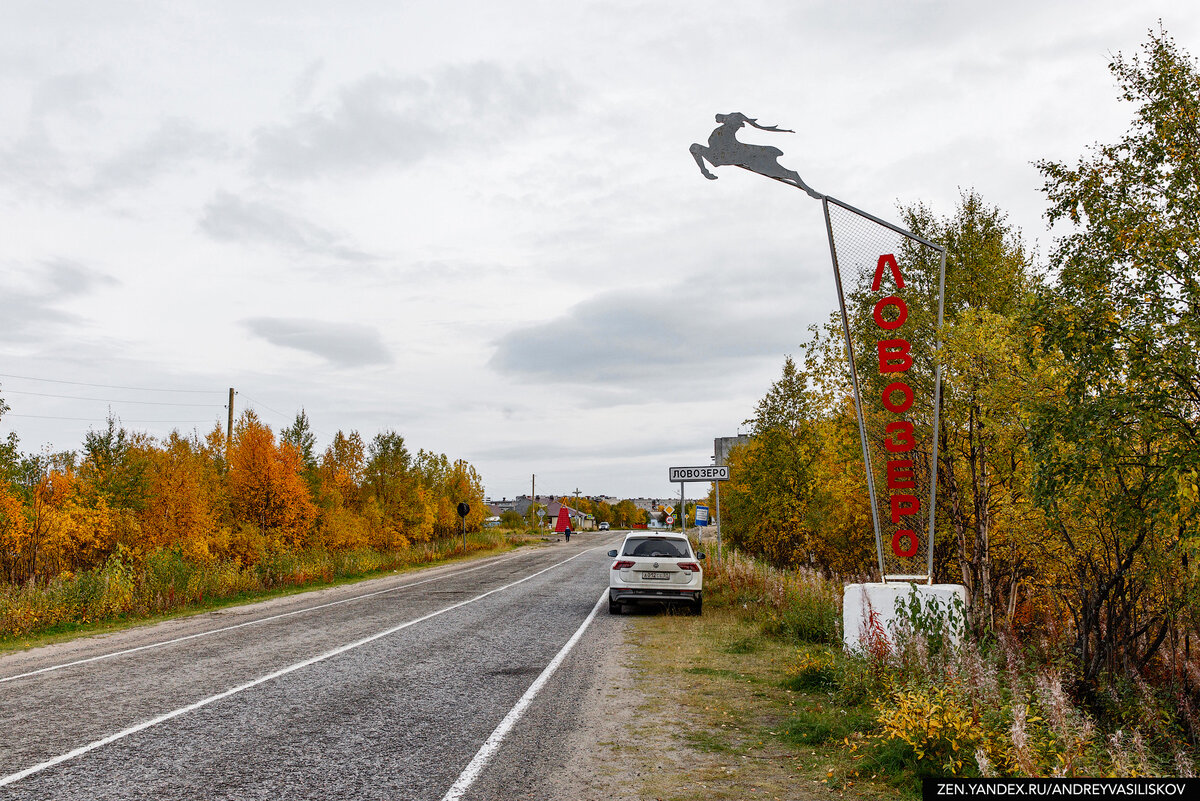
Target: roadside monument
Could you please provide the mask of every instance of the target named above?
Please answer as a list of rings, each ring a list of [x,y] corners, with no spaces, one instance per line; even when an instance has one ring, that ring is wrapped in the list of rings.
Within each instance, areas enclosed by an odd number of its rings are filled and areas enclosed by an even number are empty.
[[[858,647],[866,621],[875,615],[886,630],[896,619],[896,601],[915,591],[924,605],[934,601],[942,608],[965,608],[966,594],[962,585],[932,584],[936,507],[938,427],[941,398],[941,367],[936,360],[942,317],[946,248],[833,197],[817,192],[794,171],[778,164],[783,151],[776,147],[742,143],[735,134],[746,125],[767,132],[794,133],[786,129],[763,125],[741,113],[715,115],[720,126],[709,137],[707,146],[693,144],[689,149],[705,178],[718,178],[705,167],[737,166],[799,189],[822,202],[866,472],[876,547],[879,582],[846,585],[843,600],[844,641],[848,648]]]

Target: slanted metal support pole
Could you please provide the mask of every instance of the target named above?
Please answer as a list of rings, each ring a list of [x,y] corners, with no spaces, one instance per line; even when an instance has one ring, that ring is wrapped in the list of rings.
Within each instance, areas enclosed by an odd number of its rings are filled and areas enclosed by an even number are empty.
[[[871,463],[865,426],[865,421],[846,307],[829,210],[829,197],[822,197],[822,205],[827,226],[827,231],[845,340],[846,352],[850,370],[857,418],[863,455],[876,542],[880,580],[886,582],[885,573],[883,544],[876,500],[873,469]]]

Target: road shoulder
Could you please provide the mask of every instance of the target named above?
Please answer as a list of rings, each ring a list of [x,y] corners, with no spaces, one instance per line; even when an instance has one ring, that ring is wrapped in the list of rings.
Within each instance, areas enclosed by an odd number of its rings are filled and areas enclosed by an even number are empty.
[[[759,634],[758,628],[728,610],[714,609],[699,619],[685,614],[648,613],[622,617],[621,634],[596,662],[580,727],[571,735],[568,761],[553,786],[552,798],[562,801],[676,801],[761,798],[828,800],[854,798],[881,801],[900,796],[893,788],[827,781],[828,773],[845,760],[841,740],[805,746],[789,735],[808,705],[830,702],[787,690],[782,684],[797,649]]]

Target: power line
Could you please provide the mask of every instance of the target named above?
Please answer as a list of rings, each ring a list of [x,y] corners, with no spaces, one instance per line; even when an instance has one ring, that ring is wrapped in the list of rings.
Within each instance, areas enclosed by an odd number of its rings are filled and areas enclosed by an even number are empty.
[[[63,384],[104,388],[123,389],[137,391],[182,393],[201,394],[214,394],[215,390],[170,389],[98,384],[54,379],[49,379],[17,375],[0,373],[0,377]]]
[[[252,403],[268,410],[279,416],[280,419],[285,420],[289,419],[287,415],[249,396],[243,392],[239,391],[238,394],[243,396]]]
[[[23,391],[10,389],[4,390],[4,394],[20,394],[54,398],[121,403],[148,405],[191,407],[201,407],[224,408],[225,404],[206,404],[200,403],[194,404],[167,402],[159,402],[85,397]]]
[[[95,417],[69,417],[42,415],[38,415],[7,413],[4,417],[32,418],[92,422],[99,422]],[[196,424],[213,422],[213,420],[127,420],[119,417],[120,423],[161,423],[184,424]]]
[[[276,414],[282,420],[288,421],[289,417],[283,413],[254,399],[239,390],[238,394],[244,397],[252,403]],[[334,438],[329,433],[312,425],[310,420],[309,425],[310,429],[330,439]],[[294,423],[294,417],[289,419]]]

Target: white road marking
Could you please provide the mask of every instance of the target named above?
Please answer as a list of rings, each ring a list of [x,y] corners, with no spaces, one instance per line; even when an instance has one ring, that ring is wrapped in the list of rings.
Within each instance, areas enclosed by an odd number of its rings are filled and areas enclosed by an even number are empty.
[[[50,666],[28,672],[0,678],[0,684],[11,681],[61,669],[160,647],[276,620],[283,618],[410,588],[434,581],[461,575],[508,561],[523,554],[518,554],[509,557],[466,569],[443,574],[418,581],[406,583],[386,589],[254,620],[123,650]]]
[[[577,643],[597,614],[608,594],[607,587],[602,593],[588,616],[568,641],[532,684],[492,733],[452,786],[443,797],[441,801],[458,801],[474,782],[501,744],[504,738],[524,713],[538,693]]]
[[[527,581],[597,549],[591,548],[518,580],[359,640],[289,666],[188,705],[171,711],[100,739],[18,772],[0,778],[0,787],[14,783],[34,774],[149,728],[285,675],[300,669],[326,660],[425,621],[462,607]]]

